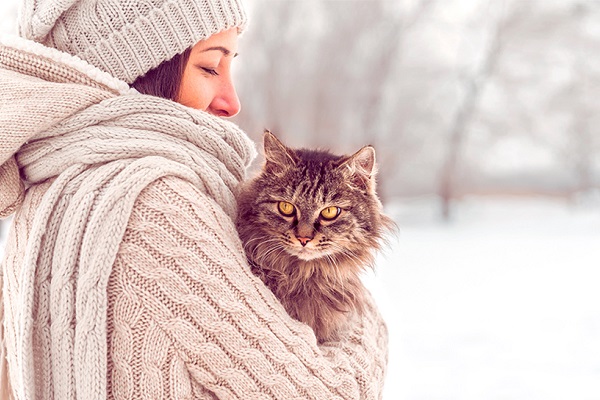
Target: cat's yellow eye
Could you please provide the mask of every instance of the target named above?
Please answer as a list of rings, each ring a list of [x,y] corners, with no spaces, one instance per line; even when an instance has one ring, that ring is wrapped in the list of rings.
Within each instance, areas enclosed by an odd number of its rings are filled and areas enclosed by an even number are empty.
[[[295,211],[295,207],[291,203],[283,201],[278,202],[278,209],[281,214],[287,217],[294,215]]]
[[[331,206],[322,210],[320,214],[323,219],[328,220],[332,220],[336,218],[340,215],[341,211],[340,207]]]

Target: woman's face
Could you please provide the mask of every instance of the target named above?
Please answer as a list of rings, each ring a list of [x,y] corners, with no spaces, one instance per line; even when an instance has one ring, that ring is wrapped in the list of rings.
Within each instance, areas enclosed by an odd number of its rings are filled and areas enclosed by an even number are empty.
[[[237,55],[238,35],[237,28],[220,32],[196,44],[192,49],[183,73],[179,92],[176,101],[186,106],[205,111],[217,116],[226,117],[232,117],[240,111],[240,103],[232,81],[231,70],[232,59]]]

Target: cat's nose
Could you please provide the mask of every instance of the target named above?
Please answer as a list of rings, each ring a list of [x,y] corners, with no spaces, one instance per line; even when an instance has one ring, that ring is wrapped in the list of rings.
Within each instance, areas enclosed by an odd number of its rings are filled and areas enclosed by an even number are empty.
[[[300,242],[303,247],[307,245],[306,244],[312,240],[314,238],[304,237],[297,237],[298,241]]]

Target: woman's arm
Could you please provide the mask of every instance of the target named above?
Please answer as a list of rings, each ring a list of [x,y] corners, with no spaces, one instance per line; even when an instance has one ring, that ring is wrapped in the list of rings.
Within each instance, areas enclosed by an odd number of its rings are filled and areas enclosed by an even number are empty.
[[[218,398],[253,398],[380,399],[387,358],[387,330],[371,298],[365,314],[341,340],[318,346],[311,328],[292,319],[265,285],[250,272],[232,221],[216,203],[184,181],[166,177],[154,183],[143,192],[138,199],[109,281],[109,388],[112,398],[210,398],[212,392]]]

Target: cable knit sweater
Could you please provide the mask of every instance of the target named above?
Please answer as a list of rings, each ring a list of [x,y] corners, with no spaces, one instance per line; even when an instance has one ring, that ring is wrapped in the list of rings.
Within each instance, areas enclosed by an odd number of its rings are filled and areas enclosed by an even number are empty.
[[[127,85],[72,57],[24,40],[5,41],[0,51],[0,216],[16,212],[3,263],[4,342],[12,391],[16,399],[298,399],[380,399],[387,357],[387,331],[373,302],[369,298],[365,314],[339,341],[317,345],[312,329],[290,318],[271,292],[250,271],[234,226],[236,189],[254,153],[247,137],[231,123],[169,101],[131,92]]]

